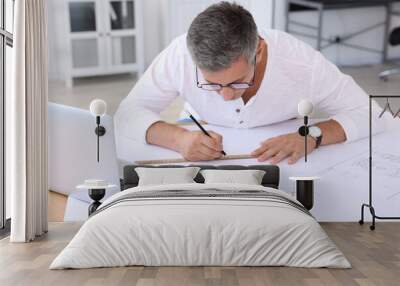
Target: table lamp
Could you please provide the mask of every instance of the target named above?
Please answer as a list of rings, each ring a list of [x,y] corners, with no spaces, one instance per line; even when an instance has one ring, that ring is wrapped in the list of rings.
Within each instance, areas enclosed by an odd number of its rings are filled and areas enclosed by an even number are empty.
[[[106,133],[106,129],[102,126],[100,124],[100,117],[106,114],[106,108],[107,106],[105,101],[100,99],[94,99],[90,104],[90,111],[96,118],[96,122],[97,126],[95,129],[95,133],[97,136],[97,160],[99,163],[99,137],[104,135]]]
[[[298,133],[305,138],[305,162],[307,162],[307,135],[309,134],[308,121],[308,116],[312,113],[313,109],[313,105],[309,100],[303,99],[298,104],[298,111],[299,115],[304,117],[304,125],[302,126],[298,129]]]

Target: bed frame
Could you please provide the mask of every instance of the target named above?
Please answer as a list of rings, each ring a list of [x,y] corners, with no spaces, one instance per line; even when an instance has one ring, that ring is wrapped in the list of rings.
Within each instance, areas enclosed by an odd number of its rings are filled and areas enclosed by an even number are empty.
[[[267,171],[262,180],[262,185],[268,187],[278,189],[280,176],[279,167],[274,165],[252,165],[248,166],[236,165],[221,165],[217,166],[209,165],[188,165],[190,166],[199,167],[203,170],[207,169],[230,170],[262,170]],[[184,165],[164,165],[160,166],[148,165],[128,165],[124,167],[123,173],[123,177],[121,180],[121,191],[134,187],[138,186],[139,179],[138,175],[134,169],[138,167],[155,168],[174,168],[189,167]],[[198,183],[204,183],[204,179],[200,173],[193,179]]]

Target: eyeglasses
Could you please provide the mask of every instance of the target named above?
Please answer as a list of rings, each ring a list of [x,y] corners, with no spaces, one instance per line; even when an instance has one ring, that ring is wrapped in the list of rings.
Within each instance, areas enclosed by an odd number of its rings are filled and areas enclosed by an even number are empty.
[[[236,82],[224,85],[220,84],[210,83],[204,84],[199,82],[198,77],[198,70],[196,65],[196,77],[197,87],[208,91],[218,91],[225,87],[228,87],[237,90],[245,89],[249,88],[254,85],[254,81],[256,73],[256,57],[255,55],[254,64],[254,73],[251,82]]]

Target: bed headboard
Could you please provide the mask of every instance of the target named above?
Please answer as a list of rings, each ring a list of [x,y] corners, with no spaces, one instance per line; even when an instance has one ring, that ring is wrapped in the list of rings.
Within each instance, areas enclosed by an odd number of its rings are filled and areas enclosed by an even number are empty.
[[[267,171],[262,180],[262,186],[270,187],[278,189],[280,176],[279,171],[279,167],[275,165],[252,165],[248,166],[236,165],[221,165],[217,166],[209,165],[188,165],[193,166],[200,167],[202,170],[207,169],[234,170],[262,170]],[[121,190],[123,190],[138,186],[139,178],[135,170],[136,167],[145,167],[150,168],[159,167],[157,168],[188,167],[183,165],[164,165],[160,166],[148,165],[128,165],[124,167],[123,174],[123,179],[121,179]],[[200,173],[193,179],[198,183],[204,183],[204,179]]]

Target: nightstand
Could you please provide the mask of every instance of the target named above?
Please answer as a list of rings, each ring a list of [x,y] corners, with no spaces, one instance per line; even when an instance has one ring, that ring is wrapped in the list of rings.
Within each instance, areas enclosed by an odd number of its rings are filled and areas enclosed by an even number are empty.
[[[95,212],[97,209],[101,204],[100,200],[105,196],[106,190],[108,188],[113,188],[117,186],[110,184],[103,180],[85,180],[85,183],[82,185],[78,185],[77,188],[80,189],[87,189],[89,197],[93,200],[92,204],[89,205],[88,209],[88,213],[89,217],[93,212]]]

